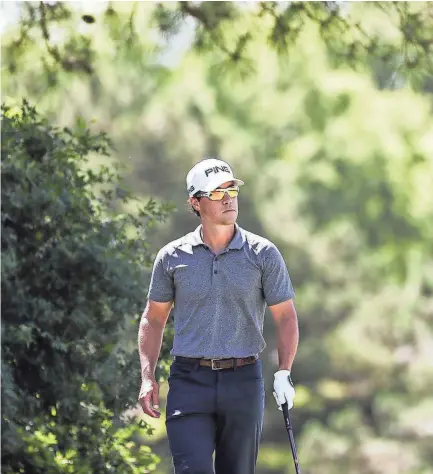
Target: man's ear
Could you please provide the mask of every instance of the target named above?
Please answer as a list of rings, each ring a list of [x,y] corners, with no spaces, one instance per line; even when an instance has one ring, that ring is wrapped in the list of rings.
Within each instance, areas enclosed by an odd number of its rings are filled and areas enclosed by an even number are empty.
[[[195,210],[199,211],[199,200],[196,198],[193,197],[189,198],[189,201],[192,206]]]

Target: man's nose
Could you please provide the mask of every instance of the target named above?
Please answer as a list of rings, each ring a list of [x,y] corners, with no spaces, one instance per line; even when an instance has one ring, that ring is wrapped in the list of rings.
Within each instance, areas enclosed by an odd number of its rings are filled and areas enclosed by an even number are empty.
[[[233,201],[231,200],[233,199],[229,196],[228,192],[225,192],[224,194],[223,201],[224,203],[229,202]]]

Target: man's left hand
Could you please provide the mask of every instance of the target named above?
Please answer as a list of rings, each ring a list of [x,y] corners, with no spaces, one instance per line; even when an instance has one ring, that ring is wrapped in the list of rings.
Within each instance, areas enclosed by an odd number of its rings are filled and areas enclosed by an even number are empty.
[[[287,402],[289,411],[293,407],[295,392],[294,386],[290,376],[290,370],[278,370],[274,375],[274,382],[273,386],[274,390],[273,394],[277,404],[279,410],[282,410],[281,405]]]

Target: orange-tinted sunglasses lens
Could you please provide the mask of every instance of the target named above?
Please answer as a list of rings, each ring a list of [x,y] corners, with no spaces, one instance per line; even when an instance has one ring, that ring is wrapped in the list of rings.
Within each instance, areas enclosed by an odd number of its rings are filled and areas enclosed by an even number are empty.
[[[237,197],[239,193],[239,189],[235,188],[226,188],[228,189],[220,190],[215,190],[209,193],[209,199],[213,201],[217,201],[222,200],[224,196],[227,193],[231,199]]]

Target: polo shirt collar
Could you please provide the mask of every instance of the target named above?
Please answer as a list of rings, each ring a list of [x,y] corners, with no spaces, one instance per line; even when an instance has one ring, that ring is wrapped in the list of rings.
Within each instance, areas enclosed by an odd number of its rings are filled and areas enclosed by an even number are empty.
[[[245,234],[243,230],[239,225],[235,223],[235,228],[236,232],[232,240],[229,244],[227,248],[230,249],[237,249],[237,250],[241,249],[246,239]],[[193,232],[189,233],[186,237],[186,242],[184,242],[193,246],[206,245],[203,241],[201,235],[202,225],[200,224]]]
[[[186,235],[186,243],[187,243],[193,246],[205,245],[202,239],[201,235],[201,231],[202,225],[199,225],[194,231]]]
[[[236,231],[234,236],[232,240],[228,245],[228,249],[235,249],[240,250],[242,247],[246,239],[245,234],[243,230],[239,225],[235,223],[235,227]]]

